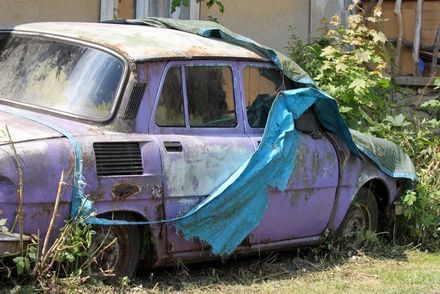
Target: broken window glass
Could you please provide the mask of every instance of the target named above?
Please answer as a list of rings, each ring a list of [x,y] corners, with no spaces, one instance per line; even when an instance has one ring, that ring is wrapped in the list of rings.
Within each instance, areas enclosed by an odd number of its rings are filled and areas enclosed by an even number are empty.
[[[283,79],[280,71],[272,68],[266,68],[260,67],[248,66],[244,68],[243,74],[247,114],[249,125],[254,128],[264,128],[266,123],[269,111],[276,96],[279,91],[282,90]]]

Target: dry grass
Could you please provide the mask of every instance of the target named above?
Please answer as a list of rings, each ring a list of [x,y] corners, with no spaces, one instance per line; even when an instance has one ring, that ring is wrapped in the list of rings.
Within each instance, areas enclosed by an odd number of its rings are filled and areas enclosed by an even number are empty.
[[[83,293],[126,293],[252,293],[359,293],[363,292],[376,293],[440,293],[440,253],[427,253],[414,250],[407,250],[391,247],[372,253],[365,254],[358,251],[355,256],[345,257],[339,255],[337,259],[326,256],[317,258],[312,250],[290,253],[274,254],[257,258],[230,260],[225,263],[217,262],[207,263],[176,268],[170,268],[152,273],[145,271],[139,271],[137,279],[128,284],[125,282],[112,286],[95,283],[78,286],[70,280],[64,282],[63,289],[68,292]]]

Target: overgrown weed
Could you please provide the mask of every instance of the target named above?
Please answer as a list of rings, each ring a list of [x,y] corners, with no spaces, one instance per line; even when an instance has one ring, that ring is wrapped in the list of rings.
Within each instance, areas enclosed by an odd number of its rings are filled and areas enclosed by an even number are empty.
[[[11,288],[22,291],[26,289],[31,289],[43,291],[55,290],[62,280],[69,281],[74,284],[82,283],[89,279],[89,267],[87,261],[91,259],[89,250],[93,231],[89,225],[84,225],[76,221],[70,220],[62,228],[59,235],[48,249],[46,253],[39,255],[39,240],[34,244],[29,244],[23,255],[19,255],[15,257],[5,257],[1,258],[2,270],[8,273],[0,283],[4,287]]]

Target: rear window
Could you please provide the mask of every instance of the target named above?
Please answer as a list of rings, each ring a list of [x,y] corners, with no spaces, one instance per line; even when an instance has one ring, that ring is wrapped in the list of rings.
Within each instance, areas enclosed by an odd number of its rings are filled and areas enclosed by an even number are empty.
[[[80,45],[40,37],[17,35],[3,35],[0,44],[0,100],[6,100],[30,105],[96,120],[103,120],[110,117],[123,76],[124,70],[124,63],[113,55],[100,50]]]

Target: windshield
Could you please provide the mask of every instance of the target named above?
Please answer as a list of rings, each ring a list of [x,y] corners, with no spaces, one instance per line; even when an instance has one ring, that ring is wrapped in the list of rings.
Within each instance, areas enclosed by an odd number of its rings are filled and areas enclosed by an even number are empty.
[[[10,35],[0,40],[0,99],[29,104],[48,109],[67,113],[96,120],[104,120],[110,116],[120,83],[122,79],[124,68],[123,62],[106,52],[80,45],[36,37]]]

